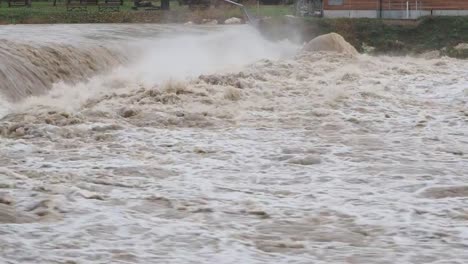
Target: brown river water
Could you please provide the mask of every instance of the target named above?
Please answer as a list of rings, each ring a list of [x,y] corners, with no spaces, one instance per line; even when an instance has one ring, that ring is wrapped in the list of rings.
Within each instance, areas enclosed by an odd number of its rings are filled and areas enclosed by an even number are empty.
[[[468,61],[443,57],[434,59],[340,54],[331,52],[300,52],[300,46],[287,41],[273,42],[264,39],[249,26],[108,25],[0,26],[0,263],[318,263],[439,263],[468,263]]]

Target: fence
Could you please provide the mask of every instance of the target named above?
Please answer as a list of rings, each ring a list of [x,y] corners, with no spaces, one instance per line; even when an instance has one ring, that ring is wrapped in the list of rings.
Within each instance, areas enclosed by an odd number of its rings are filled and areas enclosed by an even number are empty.
[[[322,0],[297,0],[295,4],[295,15],[298,16],[322,16],[323,14],[323,4]]]

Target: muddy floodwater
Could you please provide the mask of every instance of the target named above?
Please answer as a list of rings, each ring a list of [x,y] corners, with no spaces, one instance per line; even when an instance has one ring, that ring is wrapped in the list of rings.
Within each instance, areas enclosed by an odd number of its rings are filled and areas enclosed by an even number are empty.
[[[100,25],[0,26],[0,263],[182,263],[220,263],[383,264],[410,263],[467,264],[468,257],[468,61],[448,58],[427,58],[351,55],[328,52],[301,52],[301,46],[288,41],[270,42],[248,26]]]

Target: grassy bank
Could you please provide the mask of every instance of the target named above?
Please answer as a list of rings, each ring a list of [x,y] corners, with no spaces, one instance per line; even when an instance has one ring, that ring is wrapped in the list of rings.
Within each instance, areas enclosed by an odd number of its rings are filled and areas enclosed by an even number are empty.
[[[263,6],[249,5],[248,8],[251,13],[260,17],[268,17],[260,22],[260,31],[268,37],[276,39],[288,38],[298,42],[305,42],[321,34],[336,32],[343,36],[361,52],[381,53],[398,55],[407,54],[417,54],[429,51],[437,50],[446,55],[462,58],[468,58],[468,52],[456,50],[454,47],[460,43],[468,43],[468,17],[434,17],[424,18],[418,21],[387,21],[376,19],[337,19],[315,18],[297,18],[286,16],[293,13],[293,6]],[[197,23],[201,23],[203,19],[215,19],[221,22],[230,17],[243,17],[242,12],[239,8],[228,5],[206,10],[191,10],[186,6],[179,6],[177,1],[171,1],[171,11],[138,11],[132,10],[133,1],[125,0],[120,12],[99,12],[97,7],[88,7],[87,12],[67,12],[64,2],[58,2],[57,6],[52,6],[52,2],[33,2],[31,8],[7,8],[4,1],[0,7],[0,24],[22,24],[41,23],[45,24],[58,23],[184,23],[190,21]]]
[[[468,55],[457,51],[453,48],[460,43],[468,42],[468,17],[429,17],[422,19],[413,25],[402,25],[386,24],[384,21],[365,19],[353,21],[347,20],[325,20],[320,23],[324,31],[337,31],[345,36],[356,46],[363,50],[364,43],[375,48],[375,52],[380,53],[418,53],[436,50],[441,50],[448,55],[463,57]]]
[[[460,43],[468,43],[468,17],[431,17],[423,18],[418,21],[397,23],[399,21],[387,21],[375,19],[327,19],[319,18],[297,19],[284,17],[279,19],[274,19],[264,20],[261,25],[263,33],[272,38],[283,38],[286,36],[293,39],[300,35],[300,41],[307,41],[318,35],[333,32],[339,33],[361,52],[370,52],[378,54],[393,54],[397,55],[410,54],[417,54],[436,50],[441,51],[442,54],[461,58],[468,58],[468,52],[464,51],[458,51],[454,47]]]
[[[244,17],[240,9],[231,5],[224,5],[220,7],[206,10],[191,10],[186,6],[179,6],[178,1],[171,1],[171,10],[163,12],[155,10],[151,11],[137,10],[139,11],[132,10],[133,1],[125,0],[119,12],[99,12],[97,7],[93,6],[89,6],[86,12],[80,12],[74,11],[68,12],[64,2],[58,2],[56,6],[52,6],[53,1],[47,2],[33,2],[31,7],[8,8],[6,3],[2,3],[0,7],[0,24],[43,24],[66,23],[184,23],[190,21],[198,23],[205,19],[215,19],[221,22],[232,17]],[[263,17],[280,17],[292,13],[293,10],[291,6],[261,6],[258,8],[254,5],[248,7],[249,11],[253,14]]]

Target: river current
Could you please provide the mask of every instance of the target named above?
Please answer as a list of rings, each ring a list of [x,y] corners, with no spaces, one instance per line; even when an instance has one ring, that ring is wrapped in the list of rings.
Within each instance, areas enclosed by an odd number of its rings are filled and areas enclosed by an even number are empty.
[[[448,58],[427,58],[350,55],[327,52],[302,53],[299,46],[288,41],[270,42],[249,26],[103,25],[39,25],[35,26],[0,26],[0,263],[315,263],[319,264],[342,263],[468,263],[468,61]]]

